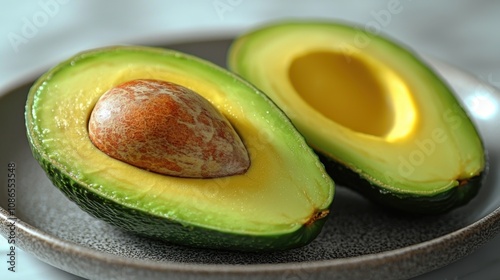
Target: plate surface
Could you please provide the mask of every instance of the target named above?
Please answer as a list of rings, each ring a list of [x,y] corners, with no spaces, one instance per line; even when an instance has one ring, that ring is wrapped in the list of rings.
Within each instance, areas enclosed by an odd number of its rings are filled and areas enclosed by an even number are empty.
[[[196,249],[173,245],[135,236],[119,230],[88,215],[67,199],[53,186],[32,156],[25,136],[24,117],[24,103],[32,81],[3,95],[0,99],[0,126],[2,130],[2,143],[0,150],[3,178],[7,178],[7,164],[15,162],[16,184],[15,210],[16,218],[16,245],[51,265],[85,278],[134,279],[142,277],[149,279],[162,279],[166,277],[198,279],[248,279],[252,278],[259,279],[398,279],[416,276],[448,264],[470,253],[476,248],[496,235],[500,230],[500,177],[497,171],[500,160],[499,126],[500,122],[500,94],[487,85],[448,65],[429,59],[430,63],[452,86],[479,128],[488,152],[490,171],[478,196],[467,205],[444,215],[419,217],[393,213],[379,208],[342,186],[337,186],[331,216],[317,239],[305,247],[288,251],[262,254],[254,253],[243,253]],[[173,45],[167,47],[199,56],[224,66],[226,52],[231,40],[216,40]],[[2,179],[0,185],[1,198],[0,203],[1,234],[8,237],[12,217],[7,211],[7,180]]]

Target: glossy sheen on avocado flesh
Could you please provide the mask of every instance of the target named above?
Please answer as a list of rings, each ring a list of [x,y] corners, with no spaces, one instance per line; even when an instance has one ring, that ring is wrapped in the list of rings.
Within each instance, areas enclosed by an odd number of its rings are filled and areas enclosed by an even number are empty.
[[[333,183],[315,155],[285,116],[267,97],[243,80],[212,64],[191,56],[169,50],[135,47],[117,47],[84,52],[50,70],[36,82],[29,94],[26,110],[26,124],[33,153],[53,182],[86,211],[115,225],[131,231],[177,243],[203,247],[248,250],[266,250],[290,248],[307,244],[319,233],[333,196]],[[193,90],[211,102],[231,123],[240,136],[250,155],[252,163],[246,174],[210,179],[192,179],[167,176],[147,171],[111,158],[96,148],[89,139],[87,125],[90,114],[99,97],[109,89],[126,81],[136,79],[153,79],[169,81]]]
[[[354,27],[335,23],[321,22],[289,22],[267,26],[244,35],[237,39],[231,47],[229,55],[229,67],[264,91],[290,118],[312,147],[321,154],[335,181],[351,186],[386,204],[414,212],[437,212],[444,211],[467,202],[476,192],[479,185],[476,181],[485,169],[485,162],[483,146],[475,128],[446,84],[414,55],[398,45],[382,37],[366,33]],[[405,200],[415,200],[419,203],[406,203]]]

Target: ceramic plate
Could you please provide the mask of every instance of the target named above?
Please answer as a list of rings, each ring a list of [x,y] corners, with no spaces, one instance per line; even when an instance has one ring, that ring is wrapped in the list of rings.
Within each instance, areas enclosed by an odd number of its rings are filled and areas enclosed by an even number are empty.
[[[338,185],[332,209],[332,214],[318,238],[309,245],[302,248],[281,252],[257,254],[196,249],[173,245],[135,236],[112,227],[88,215],[67,199],[52,185],[32,156],[26,140],[23,114],[26,96],[32,81],[28,81],[25,85],[3,94],[0,100],[0,126],[2,130],[2,144],[0,148],[1,167],[3,176],[0,185],[1,200],[0,204],[1,234],[8,237],[12,218],[7,211],[9,207],[6,197],[7,189],[8,163],[15,163],[16,184],[15,203],[16,223],[16,245],[49,264],[66,271],[87,278],[126,279],[163,279],[167,277],[189,279],[375,279],[409,278],[441,267],[467,255],[480,245],[494,237],[500,229],[500,179],[497,173],[500,155],[499,127],[500,121],[500,94],[487,85],[452,67],[434,60],[428,62],[450,83],[478,126],[489,154],[490,171],[478,196],[468,205],[443,215],[420,217],[394,213],[378,208],[355,193]],[[169,47],[202,57],[224,66],[226,52],[231,40],[216,40],[173,45]]]

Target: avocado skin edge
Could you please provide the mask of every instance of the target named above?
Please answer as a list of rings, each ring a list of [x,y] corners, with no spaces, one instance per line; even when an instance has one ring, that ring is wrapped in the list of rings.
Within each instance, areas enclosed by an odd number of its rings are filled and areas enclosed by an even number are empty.
[[[477,195],[487,172],[487,167],[478,175],[469,179],[463,185],[455,187],[447,191],[428,196],[415,194],[393,193],[386,191],[381,191],[377,185],[360,176],[360,175],[334,159],[325,155],[317,150],[315,150],[320,160],[324,165],[326,171],[333,180],[339,185],[352,189],[383,208],[388,208],[389,210],[420,215],[430,215],[443,214],[468,203]]]
[[[35,151],[31,148],[34,157],[40,164],[53,184],[66,196],[83,210],[91,215],[125,231],[146,237],[168,242],[174,244],[183,245],[201,248],[248,252],[261,252],[286,250],[301,247],[307,245],[317,237],[328,217],[315,220],[312,224],[305,225],[293,232],[280,235],[249,235],[225,232],[189,225],[184,225],[179,222],[156,216],[140,210],[129,208],[113,201],[102,197],[96,193],[72,179],[69,175],[58,169],[48,161],[44,159]]]

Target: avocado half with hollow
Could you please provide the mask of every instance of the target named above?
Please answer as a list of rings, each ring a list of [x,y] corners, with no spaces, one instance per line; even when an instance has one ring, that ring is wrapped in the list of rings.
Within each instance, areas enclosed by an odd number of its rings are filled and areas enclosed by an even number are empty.
[[[365,32],[353,26],[330,22],[285,22],[268,25],[238,37],[231,47],[228,59],[229,68],[255,85],[269,96],[290,118],[294,124],[321,157],[334,181],[338,184],[352,187],[378,202],[410,212],[427,213],[443,212],[468,202],[477,193],[485,166],[485,154],[480,137],[472,123],[447,85],[425,64],[416,56],[406,49],[386,38]]]
[[[142,47],[113,47],[88,51],[77,55],[51,69],[34,84],[28,95],[26,110],[27,135],[34,155],[53,183],[84,210],[95,216],[123,229],[142,235],[162,239],[174,243],[200,247],[253,251],[286,249],[305,245],[316,237],[325,221],[334,194],[334,185],[318,158],[288,119],[266,96],[244,80],[225,70],[201,59],[171,50]],[[126,87],[130,81],[151,81],[172,83],[197,94],[210,103],[230,124],[241,139],[250,160],[250,165],[232,175],[193,178],[161,174],[110,156],[94,145],[89,136],[89,122],[94,108],[104,94],[119,87]],[[107,112],[95,109],[105,117],[124,112],[112,108]],[[204,131],[202,137],[215,137],[214,132]],[[144,135],[140,130],[131,134],[138,139]],[[134,118],[148,117],[147,109],[143,112]],[[187,110],[198,110],[186,102]],[[210,119],[201,119],[199,115],[197,121],[209,123]],[[180,133],[174,129],[169,134]],[[136,97],[142,100],[148,97]]]

